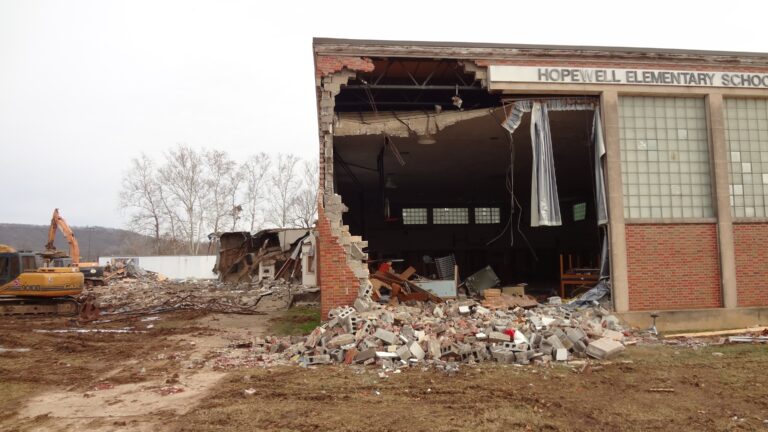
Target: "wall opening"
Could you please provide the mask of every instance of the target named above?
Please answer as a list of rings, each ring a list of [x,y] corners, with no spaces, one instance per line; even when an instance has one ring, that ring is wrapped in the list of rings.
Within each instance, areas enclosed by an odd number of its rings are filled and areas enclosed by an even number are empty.
[[[368,240],[368,256],[373,269],[379,260],[395,260],[395,268],[401,270],[413,265],[420,275],[430,277],[438,273],[432,259],[454,254],[462,279],[490,264],[505,286],[525,282],[532,294],[557,294],[560,287],[560,255],[572,256],[573,266],[598,268],[601,243],[595,208],[595,164],[592,134],[594,111],[550,111],[554,161],[563,226],[531,227],[531,184],[532,156],[530,132],[530,114],[526,114],[512,136],[501,125],[507,113],[500,100],[485,99],[482,104],[471,109],[425,107],[421,110],[339,112],[334,144],[334,186],[349,209],[342,218],[352,233]],[[514,192],[514,202],[509,192],[509,186]]]

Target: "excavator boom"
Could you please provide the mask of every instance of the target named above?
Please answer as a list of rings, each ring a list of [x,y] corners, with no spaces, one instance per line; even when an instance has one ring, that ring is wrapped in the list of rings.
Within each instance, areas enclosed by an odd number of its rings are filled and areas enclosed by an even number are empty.
[[[80,261],[80,256],[79,245],[71,228],[59,213],[59,209],[57,207],[53,213],[48,234],[48,241],[46,245],[46,251],[55,251],[54,241],[57,229],[60,230],[67,240],[70,248],[69,255],[72,260],[72,264],[78,265]]]

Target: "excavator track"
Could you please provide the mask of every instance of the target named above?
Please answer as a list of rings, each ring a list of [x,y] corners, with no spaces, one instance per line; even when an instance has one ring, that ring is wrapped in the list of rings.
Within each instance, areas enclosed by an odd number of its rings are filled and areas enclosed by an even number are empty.
[[[52,298],[42,298],[0,297],[0,316],[75,316],[79,315],[81,307],[80,303],[72,297]]]

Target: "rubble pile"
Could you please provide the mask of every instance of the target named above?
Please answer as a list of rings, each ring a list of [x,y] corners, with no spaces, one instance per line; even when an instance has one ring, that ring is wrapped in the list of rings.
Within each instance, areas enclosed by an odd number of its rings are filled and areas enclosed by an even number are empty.
[[[260,314],[267,311],[287,309],[297,298],[315,293],[317,289],[308,288],[281,280],[267,280],[257,283],[247,283],[234,285],[212,280],[188,280],[176,281],[159,278],[154,274],[147,272],[143,276],[136,278],[125,278],[114,280],[107,287],[89,287],[84,294],[95,296],[102,316],[118,314],[125,315],[140,315],[182,310],[202,310],[210,312],[252,314]]]
[[[561,304],[538,305],[526,309],[522,307],[491,309],[473,300],[450,300],[444,303],[424,302],[383,306],[371,301],[371,286],[361,292],[353,307],[343,307],[330,310],[328,321],[303,338],[256,338],[250,346],[251,356],[245,359],[240,355],[236,365],[228,361],[225,354],[215,361],[220,368],[245,364],[266,366],[296,362],[303,366],[337,363],[354,364],[376,364],[388,369],[418,365],[426,365],[449,371],[454,370],[459,364],[489,361],[520,364],[544,363],[582,358],[606,359],[624,350],[627,338],[617,318],[601,307],[595,306],[574,311]]]

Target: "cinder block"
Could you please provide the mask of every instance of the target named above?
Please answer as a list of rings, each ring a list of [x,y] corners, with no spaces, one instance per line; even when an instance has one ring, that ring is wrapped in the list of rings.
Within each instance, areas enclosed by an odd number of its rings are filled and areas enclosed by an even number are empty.
[[[354,335],[347,333],[336,336],[329,340],[325,345],[327,348],[334,349],[338,348],[344,345],[352,344],[356,341]]]
[[[590,356],[599,359],[606,359],[624,350],[625,348],[623,344],[610,338],[604,337],[596,341],[592,342],[587,346],[586,353]]]
[[[489,341],[494,342],[506,342],[511,341],[511,337],[509,335],[499,332],[497,332],[493,331],[495,332],[490,332],[488,336]]]
[[[359,352],[354,358],[354,362],[357,363],[362,363],[369,359],[375,358],[376,356],[376,350],[372,348]]]
[[[425,352],[419,344],[419,343],[414,341],[409,345],[408,346],[408,347],[410,351],[413,356],[414,357],[419,360],[423,360],[425,356]]]
[[[553,335],[546,339],[546,340],[549,345],[554,349],[564,348],[564,347],[561,341],[556,335]]]
[[[408,360],[411,356],[412,355],[410,349],[407,345],[403,345],[399,347],[398,347],[396,351],[399,357],[403,360]]]
[[[568,357],[568,350],[564,348],[559,348],[555,350],[555,360],[558,361],[567,361]]]
[[[374,334],[374,336],[380,339],[386,343],[391,345],[397,343],[398,339],[395,333],[379,328]]]

